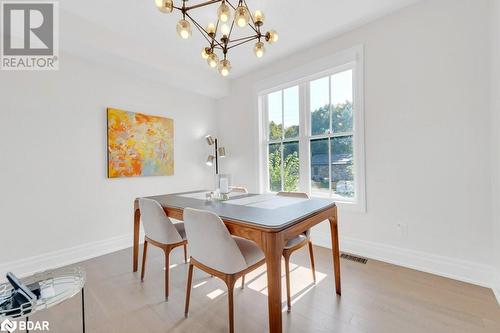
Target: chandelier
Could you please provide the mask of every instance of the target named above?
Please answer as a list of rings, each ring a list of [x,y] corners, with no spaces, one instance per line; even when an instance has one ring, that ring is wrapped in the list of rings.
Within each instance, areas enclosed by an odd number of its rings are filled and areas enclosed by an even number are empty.
[[[278,34],[274,29],[263,33],[262,28],[264,21],[264,15],[262,11],[256,10],[252,15],[247,5],[245,0],[238,0],[237,5],[235,0],[211,0],[189,6],[187,4],[188,0],[182,0],[182,6],[174,6],[174,0],[155,0],[157,8],[163,13],[171,13],[174,9],[179,10],[182,14],[182,19],[178,21],[176,29],[179,36],[183,39],[188,39],[192,33],[192,24],[202,34],[209,45],[202,49],[201,54],[211,68],[217,68],[219,72],[222,76],[227,76],[231,69],[231,64],[227,56],[228,52],[233,48],[249,42],[255,42],[253,49],[255,56],[259,58],[263,57],[265,50],[264,40],[270,44],[274,43],[278,41]],[[191,15],[192,10],[214,4],[220,3],[217,12],[217,21],[214,23],[209,23],[205,28],[196,21]],[[250,26],[251,30],[250,35],[236,38],[232,38],[233,30],[238,29],[245,28]]]

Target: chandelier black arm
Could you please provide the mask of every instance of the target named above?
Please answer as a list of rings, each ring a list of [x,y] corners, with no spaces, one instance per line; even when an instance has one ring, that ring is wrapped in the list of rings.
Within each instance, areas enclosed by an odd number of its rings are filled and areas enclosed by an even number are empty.
[[[207,41],[207,42],[211,44],[212,42],[207,36],[205,30],[200,28],[196,22],[186,13],[186,16],[192,21],[195,26],[200,32]]]
[[[250,36],[244,37],[232,40],[230,40],[229,39],[228,44],[231,43],[247,40],[251,40],[256,39],[262,36],[258,35],[252,35]]]
[[[212,49],[214,48],[214,44],[217,42],[216,37],[218,29],[220,22],[220,18],[219,20],[218,18],[215,26],[215,30],[214,34],[213,34],[210,36],[212,40],[211,44],[210,44]]]
[[[227,37],[228,37],[228,42],[229,42],[234,26],[234,18],[231,24],[230,30]]]
[[[206,30],[199,24],[187,13],[186,12],[186,16],[192,21],[195,26],[211,46],[214,41],[217,44],[222,47],[222,45],[214,38],[212,39]]]
[[[249,26],[258,34],[260,34],[260,31],[255,28],[252,24],[248,23]],[[251,17],[253,16],[251,15],[250,15]],[[253,21],[253,18],[252,19]]]
[[[185,10],[187,11],[198,8],[213,4],[224,1],[222,0],[211,0],[195,5],[186,7]]]
[[[257,35],[255,36],[252,37],[252,38],[241,42],[230,46],[228,48],[227,46],[227,50],[229,50],[240,45],[250,42],[259,38]]]
[[[250,15],[249,15],[253,24],[253,25],[249,23],[248,25],[257,33],[260,34],[260,31],[254,27],[258,26],[255,23],[252,13],[251,14],[248,6],[246,2],[246,0],[243,0],[243,2],[245,5],[245,6],[249,12]]]
[[[234,10],[236,10],[236,7],[232,4],[231,3],[229,0],[224,1],[228,4],[229,4],[230,7]]]

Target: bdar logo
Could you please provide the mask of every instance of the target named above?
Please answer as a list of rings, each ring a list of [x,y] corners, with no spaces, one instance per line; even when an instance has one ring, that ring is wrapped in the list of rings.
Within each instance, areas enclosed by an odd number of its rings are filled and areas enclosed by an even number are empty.
[[[11,333],[15,331],[18,323],[10,321],[9,319],[5,319],[0,325],[0,331],[4,332],[8,332]]]

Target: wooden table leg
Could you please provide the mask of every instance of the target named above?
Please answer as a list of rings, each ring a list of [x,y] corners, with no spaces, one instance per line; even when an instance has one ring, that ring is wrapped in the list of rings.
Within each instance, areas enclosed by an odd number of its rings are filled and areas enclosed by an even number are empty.
[[[284,243],[283,238],[281,233],[266,233],[265,238],[264,250],[266,257],[268,288],[268,302],[269,324],[269,331],[272,333],[282,333],[282,315],[281,310],[282,306],[281,301],[281,259]]]
[[[334,267],[334,271],[336,291],[337,295],[341,295],[341,284],[340,261],[340,251],[338,233],[338,227],[337,220],[338,222],[337,213],[337,208],[335,207],[333,216],[329,218],[331,233],[332,248]]]
[[[137,272],[138,268],[139,245],[140,221],[140,213],[139,206],[137,198],[134,202],[134,220],[133,253],[133,272]]]

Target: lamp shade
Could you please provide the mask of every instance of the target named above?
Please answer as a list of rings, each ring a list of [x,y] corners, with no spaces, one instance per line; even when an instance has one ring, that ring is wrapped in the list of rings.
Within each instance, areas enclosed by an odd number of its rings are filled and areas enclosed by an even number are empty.
[[[208,135],[205,137],[208,144],[209,145],[213,145],[215,142],[214,138],[210,135]]]
[[[211,155],[209,155],[207,159],[206,163],[208,166],[212,166],[213,164],[214,159],[215,161],[215,156]]]
[[[219,147],[218,150],[218,155],[222,158],[226,156],[225,148],[223,147]]]

